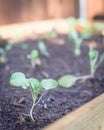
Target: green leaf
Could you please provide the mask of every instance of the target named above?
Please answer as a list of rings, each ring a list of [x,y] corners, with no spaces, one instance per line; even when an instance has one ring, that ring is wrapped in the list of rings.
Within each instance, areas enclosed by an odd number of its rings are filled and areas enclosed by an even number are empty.
[[[26,79],[24,74],[20,72],[16,72],[12,74],[10,78],[10,85],[11,85],[15,87],[20,87],[20,86],[24,88],[24,89],[27,88],[27,86],[26,88],[28,81],[27,83],[27,79]]]
[[[97,51],[92,48],[94,47],[90,46],[89,47],[89,56],[91,60],[93,60],[97,54]]]
[[[21,44],[21,48],[25,50],[28,49],[28,45],[24,43],[25,44]]]
[[[67,20],[68,27],[69,31],[75,30],[74,29],[76,25],[76,19],[73,17],[69,17]]]
[[[47,57],[49,56],[49,54],[47,50],[47,48],[44,42],[43,41],[39,41],[38,46],[41,53],[43,55]]]
[[[30,54],[26,56],[30,59],[36,59],[39,55],[39,54],[37,50],[32,50]]]
[[[5,48],[6,51],[10,51],[12,49],[12,45],[11,44],[7,44]]]
[[[57,81],[56,81],[52,79],[45,79],[41,81],[41,85],[44,89],[48,90],[49,89],[56,88],[58,85]]]
[[[76,30],[72,30],[69,34],[72,39],[78,39],[78,34]]]
[[[77,77],[73,75],[65,75],[61,77],[61,79],[60,77],[58,81],[60,86],[67,87],[72,87],[75,83],[77,81]]]
[[[33,78],[29,78],[31,79],[28,79],[29,86],[30,84],[31,86],[35,93],[36,92],[40,89],[39,88],[40,84],[38,80]]]
[[[98,51],[94,50],[90,45],[89,47],[89,53],[90,63],[90,67],[91,73],[93,73],[95,69],[95,68],[99,55]]]

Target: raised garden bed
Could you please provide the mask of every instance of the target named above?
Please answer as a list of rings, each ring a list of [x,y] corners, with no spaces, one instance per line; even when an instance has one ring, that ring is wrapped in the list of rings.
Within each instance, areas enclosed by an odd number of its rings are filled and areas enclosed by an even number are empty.
[[[100,65],[95,74],[95,79],[89,79],[84,82],[77,82],[73,87],[69,88],[64,88],[60,86],[57,88],[47,91],[42,98],[35,108],[33,114],[35,120],[34,124],[29,117],[25,116],[25,122],[21,122],[20,113],[24,113],[27,114],[31,107],[32,101],[31,96],[28,92],[28,90],[19,89],[11,87],[9,83],[10,75],[15,72],[20,71],[26,74],[26,77],[36,77],[39,81],[45,78],[50,78],[57,79],[63,75],[68,74],[73,74],[77,76],[86,75],[90,73],[89,59],[88,54],[88,44],[92,44],[100,53],[104,51],[103,44],[103,36],[92,36],[89,40],[84,40],[81,48],[82,52],[81,56],[76,57],[73,52],[74,48],[73,41],[69,40],[67,35],[59,35],[55,38],[47,39],[43,39],[47,47],[50,57],[46,58],[40,54],[39,57],[41,61],[41,65],[38,66],[34,69],[31,68],[29,59],[26,58],[27,54],[29,54],[32,49],[38,49],[38,40],[33,40],[29,39],[23,42],[28,45],[28,49],[24,49],[20,46],[24,43],[19,41],[20,44],[14,44],[12,49],[8,52],[7,57],[7,63],[0,63],[0,90],[1,88],[0,95],[0,130],[6,130],[4,129],[13,130],[38,130],[52,123],[63,116],[70,112],[71,112],[86,103],[94,99],[91,103],[91,105],[87,105],[81,108],[75,112],[75,114],[79,112],[78,117],[73,117],[71,113],[72,120],[63,125],[66,127],[58,127],[62,121],[67,119],[67,117],[62,120],[58,124],[46,129],[48,130],[55,129],[59,130],[63,130],[67,128],[69,130],[75,130],[74,123],[71,125],[71,121],[76,120],[80,117],[80,112],[82,117],[79,125],[78,121],[79,127],[84,117],[84,108],[86,113],[90,114],[89,111],[89,107],[92,107],[93,112],[93,107],[97,106],[98,110],[94,109],[95,114],[91,114],[93,117],[98,111],[98,116],[101,116],[103,112],[102,111],[104,106],[102,102],[103,102],[103,96],[93,99],[98,96],[104,92],[104,62]],[[101,105],[101,114],[99,114],[100,110],[100,103]],[[39,97],[42,94],[40,93]],[[85,121],[87,122],[87,118]],[[101,122],[99,119],[99,123]],[[69,123],[69,128],[68,126]],[[93,128],[95,127],[90,127]],[[74,111],[73,114],[74,115]]]

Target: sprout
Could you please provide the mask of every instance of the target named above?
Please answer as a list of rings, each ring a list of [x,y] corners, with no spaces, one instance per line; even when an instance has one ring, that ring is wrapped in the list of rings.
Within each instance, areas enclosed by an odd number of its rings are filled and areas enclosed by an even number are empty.
[[[99,66],[104,60],[104,53],[99,56],[99,55],[98,51],[94,50],[90,45],[89,48],[89,52],[90,64],[90,68],[91,74],[94,78],[94,74]],[[99,60],[98,61],[98,59],[99,59]]]
[[[0,62],[4,63],[5,61],[6,63],[7,57],[6,59],[7,52],[11,50],[12,49],[12,45],[8,44],[4,47],[5,48],[0,47]]]
[[[24,43],[23,44],[22,43],[20,47],[24,50],[28,49],[28,45]]]
[[[24,74],[25,73],[20,72],[16,72],[12,74],[10,78],[10,85],[14,87],[22,87],[24,89],[29,89],[31,93],[33,102],[32,106],[30,110],[29,115],[34,123],[33,112],[33,110],[37,103],[41,100],[42,96],[40,98],[36,103],[36,101],[39,94],[42,89],[48,90],[51,89],[56,88],[58,85],[57,81],[56,81],[52,79],[44,79],[40,82],[36,79],[35,78],[31,78],[27,79]]]
[[[98,51],[94,50],[90,45],[89,49],[89,53],[90,63],[90,68],[91,74],[93,74],[95,70],[95,66],[98,59]]]
[[[27,55],[27,58],[30,59],[32,68],[35,68],[36,63],[38,59],[39,54],[37,50],[33,50],[30,52],[31,53]]]
[[[40,51],[41,54],[47,57],[49,57],[50,54],[49,53],[47,50],[47,48],[44,42],[43,41],[39,41],[38,43],[38,47]]]
[[[75,47],[75,48],[74,52],[75,56],[79,56],[81,53],[81,45],[83,41],[83,39],[81,38],[78,38],[74,39],[74,41],[75,45],[74,43]]]
[[[59,78],[58,82],[60,86],[65,87],[72,87],[76,82],[76,81],[80,80],[84,80],[84,81],[90,78],[94,78],[94,75],[96,71],[99,66],[104,60],[104,53],[99,56],[99,55],[98,51],[95,50],[91,47],[89,47],[89,51],[90,65],[90,74],[88,75],[77,77],[78,76],[67,74],[69,75],[65,75]]]
[[[79,56],[81,53],[81,45],[83,41],[83,39],[79,37],[78,32],[74,30],[72,30],[68,36],[70,39],[73,39],[75,47],[74,52],[75,56]]]

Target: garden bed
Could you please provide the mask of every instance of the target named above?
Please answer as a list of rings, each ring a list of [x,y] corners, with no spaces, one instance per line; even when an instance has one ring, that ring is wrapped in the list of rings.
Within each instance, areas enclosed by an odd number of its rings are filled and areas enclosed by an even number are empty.
[[[38,49],[38,40],[33,40],[29,39],[23,42],[19,42],[18,44],[14,44],[12,49],[8,52],[7,57],[7,63],[0,63],[0,130],[6,130],[4,129],[13,130],[38,130],[52,123],[56,120],[60,118],[70,112],[71,112],[86,103],[90,101],[96,97],[104,92],[104,62],[100,65],[95,74],[95,79],[89,79],[84,82],[77,82],[73,87],[69,88],[64,88],[60,86],[54,89],[46,91],[46,92],[39,103],[36,106],[33,113],[33,116],[35,120],[34,124],[28,117],[24,116],[26,121],[22,122],[20,117],[20,113],[24,113],[27,114],[31,108],[32,102],[31,96],[28,92],[28,90],[19,89],[11,87],[9,83],[10,75],[13,73],[18,71],[26,74],[26,77],[36,77],[39,81],[45,78],[50,78],[57,79],[63,75],[68,74],[73,74],[77,76],[88,75],[90,71],[88,52],[88,45],[91,44],[100,52],[103,52],[103,40],[102,36],[93,36],[88,40],[84,40],[81,48],[82,52],[81,56],[76,57],[73,52],[74,48],[73,41],[69,40],[67,35],[59,35],[55,38],[47,39],[43,39],[47,47],[49,54],[50,52],[50,57],[45,57],[40,54],[39,57],[41,61],[41,65],[33,69],[30,66],[30,61],[26,57],[29,52],[33,49]],[[20,46],[23,44],[28,44],[28,49],[24,49]],[[40,93],[39,97],[42,94]]]

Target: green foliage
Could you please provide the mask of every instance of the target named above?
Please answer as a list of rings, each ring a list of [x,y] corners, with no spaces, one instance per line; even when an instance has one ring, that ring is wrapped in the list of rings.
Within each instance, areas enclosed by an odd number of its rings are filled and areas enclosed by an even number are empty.
[[[73,17],[69,17],[67,20],[68,27],[69,31],[70,32],[75,29],[76,23],[76,19]]]
[[[48,31],[46,35],[49,37],[54,38],[58,37],[57,36],[57,32],[54,30],[50,31]]]
[[[75,81],[81,80],[85,81],[85,80],[90,78],[94,78],[94,75],[96,71],[99,66],[104,60],[104,53],[99,56],[99,55],[98,51],[94,50],[90,45],[89,49],[89,53],[90,63],[90,67],[91,73],[88,75],[77,77],[78,76],[67,74],[69,75],[65,75],[59,78],[58,81],[59,85],[63,87],[71,87],[77,82]]]
[[[81,38],[76,38],[75,40],[74,38],[75,48],[74,52],[75,56],[79,56],[81,53],[81,45],[83,41],[83,39]]]
[[[77,39],[79,36],[77,32],[78,31],[72,30],[68,35],[69,39]]]
[[[91,29],[86,29],[81,32],[81,37],[84,39],[88,39],[92,36],[93,32]]]
[[[11,50],[12,49],[12,45],[10,44],[8,44],[5,46],[5,50],[6,52]]]
[[[31,59],[35,60],[39,55],[38,51],[37,50],[33,50],[30,52],[31,53],[26,56],[30,59]]]
[[[48,51],[47,52],[47,48],[44,42],[42,40],[38,42],[38,47],[40,51],[41,54],[47,57],[51,56],[50,55]]]
[[[95,70],[96,66],[96,65],[98,58],[99,54],[98,56],[98,51],[94,50],[90,45],[89,50],[89,54],[90,62],[90,66],[91,74],[93,74]]]
[[[97,29],[99,31],[103,31],[104,29],[104,24],[102,23],[96,23],[94,24],[94,28],[97,32]]]
[[[58,85],[57,81],[56,81],[52,79],[43,79],[40,83],[37,79],[33,78],[26,79],[28,78],[26,78],[24,73],[20,72],[16,72],[12,74],[10,78],[10,85],[14,87],[22,87],[24,89],[29,89],[31,93],[33,101],[33,104],[30,111],[30,116],[33,121],[34,121],[34,119],[32,115],[33,111],[33,107],[34,108],[36,104],[36,100],[41,89],[50,90],[48,89],[56,88]]]
[[[13,73],[11,76],[10,80],[10,84],[13,86],[18,87],[22,86],[23,88],[27,88],[28,86],[27,87],[28,83],[26,79],[24,74],[20,72],[16,72],[18,73]]]
[[[41,85],[44,89],[48,90],[49,89],[56,88],[58,85],[57,81],[56,81],[52,79],[45,79],[41,81]]]
[[[60,86],[67,87],[71,87],[76,83],[77,79],[77,77],[73,75],[68,74],[70,75],[65,75],[60,78],[59,78],[58,82]]]
[[[81,53],[81,45],[83,41],[84,40],[80,37],[79,36],[77,31],[73,30],[69,33],[68,37],[74,41],[75,48],[74,51],[75,56],[79,56]]]
[[[88,20],[84,19],[78,19],[77,21],[77,25],[78,25],[84,28],[84,29],[81,33],[81,37],[84,39],[88,39],[92,36],[94,29],[90,22]]]
[[[28,45],[24,43],[22,45],[21,43],[21,48],[24,50],[28,49]]]
[[[0,47],[0,62],[4,63],[4,61],[5,63],[7,59],[6,58],[7,52],[11,50],[12,49],[12,45],[8,44],[5,46],[5,48]]]
[[[30,59],[32,68],[35,68],[36,62],[37,58],[38,60],[39,52],[37,50],[33,50],[30,52],[31,53],[27,55],[27,58]]]

